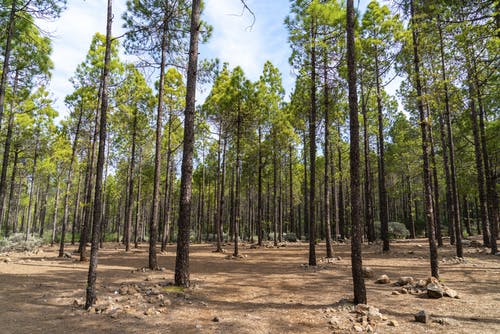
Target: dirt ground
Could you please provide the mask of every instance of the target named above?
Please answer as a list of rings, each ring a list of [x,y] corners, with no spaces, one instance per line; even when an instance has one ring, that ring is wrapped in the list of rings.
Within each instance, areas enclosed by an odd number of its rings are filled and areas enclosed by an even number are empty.
[[[249,244],[243,244],[240,258],[231,258],[231,244],[225,245],[227,254],[213,253],[213,245],[192,245],[191,250],[191,288],[184,290],[171,286],[175,257],[173,244],[169,248],[169,252],[158,256],[162,271],[152,272],[142,268],[147,265],[147,245],[127,253],[116,244],[108,244],[100,251],[98,273],[98,299],[96,307],[87,312],[82,309],[88,264],[78,262],[76,254],[71,258],[57,258],[56,248],[45,247],[38,254],[20,253],[0,254],[0,333],[228,333],[341,333],[364,332],[391,333],[500,333],[500,257],[488,254],[486,249],[479,247],[465,247],[465,261],[459,261],[453,257],[453,248],[448,245],[439,250],[441,281],[448,287],[457,291],[460,298],[429,299],[424,291],[403,290],[394,284],[400,276],[410,276],[417,280],[426,279],[430,272],[426,239],[393,242],[389,254],[382,254],[380,245],[364,245],[364,265],[372,268],[374,276],[366,279],[367,296],[369,305],[379,309],[382,317],[368,319],[353,310],[350,260],[348,244],[334,244],[335,259],[324,259],[324,244],[317,245],[318,267],[307,267],[308,244],[304,243],[289,243],[278,248],[266,247],[254,248]],[[432,317],[427,324],[415,322],[414,314],[425,309]],[[375,280],[382,274],[387,274],[392,281],[388,284],[376,284]],[[68,245],[68,251],[75,248]]]

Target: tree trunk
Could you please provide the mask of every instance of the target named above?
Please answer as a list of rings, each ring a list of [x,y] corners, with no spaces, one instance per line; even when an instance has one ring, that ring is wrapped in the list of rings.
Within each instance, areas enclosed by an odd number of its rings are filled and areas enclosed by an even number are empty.
[[[2,74],[0,80],[0,130],[3,117],[5,102],[5,97],[8,78],[10,60],[11,52],[11,46],[14,33],[15,23],[16,8],[17,0],[12,0],[10,12],[8,22],[4,52],[4,58],[2,68]]]
[[[161,155],[162,125],[162,115],[164,107],[163,95],[164,87],[164,77],[166,62],[167,47],[168,15],[167,11],[165,10],[162,24],[161,49],[160,78],[159,77],[158,100],[156,126],[155,158],[153,199],[152,210],[149,233],[149,261],[148,265],[150,270],[157,270],[158,268],[156,246],[158,235],[159,207],[160,195],[161,163]]]
[[[31,213],[33,201],[34,186],[36,177],[37,169],[37,164],[39,147],[39,143],[38,134],[35,134],[35,138],[37,138],[35,146],[35,149],[33,162],[32,177],[30,183],[29,201],[27,217],[26,237],[26,241],[28,239],[30,232],[31,225],[32,219],[31,220],[32,215]],[[52,240],[51,247],[53,244],[53,238]]]
[[[187,80],[186,101],[183,152],[183,157],[181,171],[180,205],[179,212],[179,228],[177,242],[177,250],[175,270],[175,285],[185,287],[189,287],[190,283],[189,262],[189,244],[192,180],[193,159],[194,137],[194,127],[195,105],[196,86],[198,51],[198,40],[200,25],[200,13],[201,7],[200,0],[192,0],[189,57]]]
[[[351,233],[351,257],[354,297],[354,304],[367,304],[366,291],[362,269],[362,248],[361,248],[363,233],[362,222],[360,218],[361,206],[359,159],[359,131],[357,91],[356,64],[355,37],[355,20],[353,0],[347,0],[347,56],[349,103],[350,143],[350,176],[351,198],[351,222],[352,226]]]
[[[485,186],[485,179],[482,152],[481,146],[477,113],[474,94],[475,87],[473,82],[472,71],[470,64],[468,64],[468,79],[471,117],[473,134],[474,139],[475,157],[479,198],[479,203],[480,215],[482,226],[483,242],[484,246],[489,247],[491,246],[491,238],[489,224],[489,220],[487,208],[487,202]]]
[[[136,209],[135,219],[134,230],[134,248],[138,248],[138,242],[140,238],[139,233],[139,229],[138,231],[140,217],[141,199],[141,193],[142,177],[141,173],[142,161],[142,150],[139,150],[138,172],[137,192],[136,197],[136,205],[135,203]]]
[[[325,162],[324,171],[324,216],[326,231],[326,258],[333,258],[332,239],[331,235],[330,194],[330,180],[329,175],[330,153],[329,151],[330,147],[330,139],[329,128],[330,124],[329,117],[329,88],[327,80],[327,63],[326,54],[325,52],[324,67],[324,102],[325,114],[324,116],[325,120],[324,143],[324,158]]]
[[[316,236],[316,222],[315,211],[316,201],[315,197],[316,187],[316,126],[316,44],[316,23],[314,17],[311,23],[311,29],[310,33],[311,43],[310,59],[311,63],[311,87],[310,96],[311,108],[309,122],[310,171],[309,194],[309,266],[316,266],[315,242]]]
[[[455,154],[454,143],[450,111],[449,95],[448,86],[445,63],[444,62],[444,47],[442,33],[442,28],[438,18],[438,27],[440,39],[440,50],[442,79],[444,84],[445,104],[444,116],[446,127],[449,158],[450,166],[449,164],[450,171],[451,197],[453,220],[455,236],[457,244],[457,256],[462,257],[463,252],[461,238],[462,238],[460,214],[459,200],[455,160]],[[444,144],[442,148],[447,147]]]
[[[438,257],[435,236],[435,230],[432,203],[431,182],[431,178],[429,162],[429,146],[428,130],[430,119],[426,118],[422,98],[422,90],[420,78],[420,61],[418,51],[419,45],[415,14],[414,1],[410,0],[410,4],[412,29],[414,77],[417,96],[417,106],[419,114],[421,131],[422,142],[424,195],[424,207],[427,225],[427,231],[429,242],[430,253],[431,275],[439,279]]]
[[[81,172],[79,172],[78,180],[78,184],[77,188],[75,201],[74,206],[73,219],[72,228],[71,245],[75,245],[75,241],[76,227],[79,226],[79,222],[80,202],[80,198],[81,178]]]
[[[67,180],[64,201],[64,211],[62,227],[61,232],[60,244],[59,253],[59,257],[64,257],[64,249],[65,235],[68,222],[69,210],[69,199],[72,182],[72,176],[74,160],[75,160],[77,146],[81,123],[82,119],[83,109],[83,104],[82,106],[79,115],[76,128],[74,141],[72,147],[72,154],[69,165],[67,175]]]
[[[364,96],[363,82],[360,83],[361,91],[361,99],[362,105],[361,105],[363,120],[364,158],[364,196],[365,194],[364,202],[365,206],[364,210],[365,218],[365,223],[367,230],[367,238],[369,242],[375,242],[375,233],[373,215],[372,190],[371,179],[370,156],[369,141],[367,118],[366,101],[369,98]]]
[[[56,229],[58,217],[59,201],[60,192],[59,181],[59,177],[58,175],[56,182],[56,193],[54,206],[53,219],[52,233],[51,240],[51,248],[54,244],[56,235]]]
[[[8,203],[9,203],[5,216],[6,225],[5,234],[6,238],[9,234],[10,218],[11,213],[11,209],[14,203],[15,177],[16,179],[17,168],[19,159],[19,151],[17,148],[14,153],[14,158],[11,177],[10,182],[10,187]],[[15,224],[13,220],[12,225],[12,230],[15,234]],[[17,219],[17,216],[14,218]]]
[[[129,252],[130,248],[131,234],[131,229],[133,217],[133,202],[134,184],[135,164],[136,146],[137,124],[137,111],[138,110],[134,109],[133,117],[132,134],[132,145],[130,155],[129,176],[128,189],[128,193],[126,206],[125,221],[124,232],[125,230],[125,251]]]
[[[381,228],[381,238],[383,242],[383,252],[390,250],[388,227],[388,213],[387,192],[386,187],[385,156],[383,126],[383,120],[382,99],[380,85],[378,57],[376,53],[375,60],[375,74],[377,98],[378,122],[379,159],[378,160],[379,206],[380,205],[379,211]]]
[[[240,181],[241,167],[240,156],[241,124],[242,120],[240,107],[241,109],[241,101],[239,101],[237,119],[237,126],[236,157],[236,172],[235,205],[235,209],[234,232],[234,251],[233,256],[237,257],[239,255],[239,251],[238,247],[239,243],[239,238],[240,216]]]
[[[87,283],[85,309],[89,309],[96,301],[96,292],[95,288],[97,273],[98,253],[102,220],[102,184],[105,159],[106,137],[108,98],[108,81],[110,65],[111,49],[111,32],[113,15],[112,12],[112,0],[108,0],[107,5],[107,14],[106,37],[104,65],[100,84],[101,88],[100,124],[99,129],[99,140],[96,173],[95,191],[92,234],[91,250]]]
[[[262,206],[262,168],[263,168],[262,163],[262,132],[260,124],[258,130],[258,196],[257,203],[257,222],[258,246],[262,246],[263,235],[262,218],[263,209]]]

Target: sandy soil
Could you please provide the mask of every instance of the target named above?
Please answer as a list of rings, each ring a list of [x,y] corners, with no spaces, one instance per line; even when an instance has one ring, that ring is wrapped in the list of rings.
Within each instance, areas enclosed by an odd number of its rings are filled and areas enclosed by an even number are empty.
[[[351,303],[352,293],[349,244],[334,244],[335,259],[319,259],[317,268],[306,266],[308,245],[304,243],[290,243],[278,248],[252,248],[246,243],[241,248],[242,258],[231,258],[231,245],[226,245],[227,254],[213,253],[213,245],[193,245],[191,249],[191,271],[192,287],[184,290],[171,286],[175,257],[173,245],[168,248],[171,252],[158,256],[163,270],[153,272],[143,269],[147,264],[147,245],[127,253],[115,244],[107,244],[100,252],[98,274],[98,299],[96,307],[86,312],[82,308],[88,263],[79,263],[76,257],[59,259],[55,248],[46,247],[36,254],[22,253],[0,254],[0,333],[211,333],[340,333],[363,332],[394,333],[500,333],[500,257],[487,254],[487,250],[479,247],[465,248],[465,262],[453,259],[453,249],[450,245],[440,249],[440,270],[442,282],[459,293],[459,298],[429,299],[425,292],[398,294],[401,289],[393,284],[375,284],[375,278],[386,273],[394,283],[400,276],[411,276],[417,280],[427,278],[430,272],[426,239],[393,242],[391,252],[382,255],[380,245],[365,245],[364,250],[364,265],[372,268],[374,276],[366,279],[368,303],[379,309],[383,318],[369,321],[354,311]],[[432,315],[428,324],[415,322],[414,314],[423,309]],[[324,244],[317,246],[318,257],[324,256]]]

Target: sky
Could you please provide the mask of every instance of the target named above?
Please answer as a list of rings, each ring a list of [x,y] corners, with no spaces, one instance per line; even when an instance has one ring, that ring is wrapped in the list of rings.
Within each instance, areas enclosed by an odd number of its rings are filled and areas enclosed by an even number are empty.
[[[288,33],[283,21],[289,12],[290,0],[247,0],[246,2],[255,15],[255,19],[249,12],[244,10],[240,0],[205,0],[205,10],[201,18],[213,26],[213,34],[208,43],[200,46],[200,59],[219,58],[221,62],[228,62],[230,67],[241,66],[248,78],[253,81],[258,79],[262,71],[264,63],[269,60],[280,69],[283,77],[283,85],[288,95],[293,87],[295,79],[288,61],[291,52],[287,40]],[[39,26],[51,35],[53,46],[52,59],[55,66],[49,88],[55,100],[54,106],[62,118],[68,112],[64,102],[65,96],[71,93],[73,88],[69,81],[76,69],[77,65],[83,61],[87,53],[93,35],[97,32],[105,33],[106,19],[106,0],[68,0],[67,8],[58,19],[51,22],[38,22]],[[113,4],[114,18],[112,31],[114,36],[124,34],[121,17],[126,8],[126,0],[114,0]],[[207,93],[206,89],[197,93],[197,100],[200,104]],[[361,1],[361,7],[367,1]]]

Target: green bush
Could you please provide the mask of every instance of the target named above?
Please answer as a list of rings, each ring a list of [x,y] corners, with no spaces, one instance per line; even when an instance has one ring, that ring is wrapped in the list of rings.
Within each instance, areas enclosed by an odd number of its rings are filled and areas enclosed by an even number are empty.
[[[297,237],[295,233],[291,232],[287,233],[283,235],[285,241],[290,242],[297,242]]]
[[[37,251],[42,244],[43,240],[37,236],[29,236],[26,240],[26,235],[22,233],[11,234],[7,239],[0,240],[0,252],[10,252],[15,251],[19,252],[26,251],[32,252]]]
[[[389,222],[388,225],[389,238],[392,239],[403,239],[409,237],[410,233],[409,232],[405,225],[399,222]],[[375,221],[374,223],[376,238],[379,239],[381,238],[381,228],[380,221]]]

